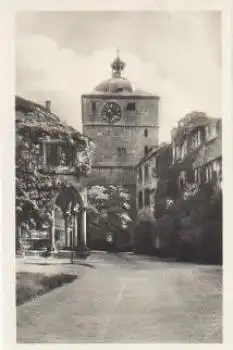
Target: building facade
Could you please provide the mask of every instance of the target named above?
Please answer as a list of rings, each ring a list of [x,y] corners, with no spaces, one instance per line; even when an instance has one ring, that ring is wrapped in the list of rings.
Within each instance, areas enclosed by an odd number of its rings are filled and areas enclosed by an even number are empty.
[[[83,130],[84,134],[94,142],[96,147],[93,159],[92,173],[102,178],[101,184],[119,184],[134,188],[135,191],[136,180],[134,168],[144,154],[147,154],[150,148],[158,144],[158,132],[159,116],[158,118],[159,97],[138,90],[134,90],[131,83],[124,76],[125,63],[118,57],[111,63],[112,74],[111,78],[102,82],[90,93],[82,95],[82,114]]]
[[[179,121],[177,127],[172,130],[172,138],[171,142],[172,152],[172,167],[178,171],[177,184],[179,194],[189,184],[194,184],[198,186],[214,181],[221,187],[222,175],[222,131],[221,120],[216,118],[211,118],[201,113],[191,113]]]
[[[185,206],[185,200],[194,196],[197,194],[206,195],[206,209],[209,210],[208,205],[209,196],[213,196],[217,201],[221,199],[222,169],[222,150],[221,143],[222,139],[221,120],[208,117],[202,113],[198,113],[194,112],[186,116],[179,121],[177,127],[172,130],[171,140],[171,144],[164,144],[150,151],[149,154],[141,159],[136,168],[137,180],[137,197],[136,201],[138,221],[138,227],[140,234],[143,239],[136,241],[138,245],[147,243],[146,248],[149,252],[154,249],[159,254],[174,254],[176,248],[175,237],[174,233],[192,227],[193,231],[205,230],[204,226],[196,227],[194,223],[191,224],[191,218],[194,212],[194,204]],[[175,209],[179,208],[180,212],[175,214],[168,210],[173,204]],[[148,223],[145,227],[141,224]],[[175,221],[173,215],[177,215]],[[206,223],[207,227],[209,223],[207,219]],[[216,221],[218,225],[220,221]]]
[[[167,174],[171,165],[171,148],[169,144],[164,143],[149,152],[147,156],[143,157],[136,167],[137,181],[137,212],[139,216],[146,210],[148,214],[154,217],[156,208],[156,196],[165,194],[167,187]]]
[[[182,198],[185,192],[197,188],[203,184],[213,182],[219,188],[221,187],[222,177],[222,135],[221,120],[208,117],[202,113],[192,113],[179,120],[177,127],[172,130],[171,137],[171,144],[165,144],[153,149],[145,156],[140,161],[136,167],[137,185],[137,197],[136,201],[137,213],[139,216],[145,209],[156,218],[160,218],[162,211],[157,208],[166,208],[166,201]]]
[[[81,165],[85,168],[83,175],[88,173],[88,162],[81,163],[80,156],[82,152],[78,147],[86,149],[89,140],[72,128],[62,123],[58,117],[52,113],[49,101],[43,106],[17,96],[15,105],[16,117],[16,213],[17,219],[16,246],[20,248],[23,239],[27,240],[28,250],[36,250],[36,245],[44,242],[43,237],[39,237],[37,232],[43,232],[44,228],[49,231],[48,240],[51,250],[55,251],[59,248],[78,249],[86,245],[86,211],[87,203],[86,186],[82,183]],[[31,209],[23,216],[26,207]],[[31,237],[34,231],[37,235],[36,237]],[[33,222],[33,230],[31,225],[30,216]],[[39,216],[35,213],[40,211]]]

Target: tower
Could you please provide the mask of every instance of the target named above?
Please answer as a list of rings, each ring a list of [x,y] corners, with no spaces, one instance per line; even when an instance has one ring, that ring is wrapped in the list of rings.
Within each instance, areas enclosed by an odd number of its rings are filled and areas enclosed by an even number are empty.
[[[159,97],[140,90],[134,90],[131,84],[124,75],[125,64],[118,55],[111,64],[112,74],[110,78],[101,82],[94,89],[91,93],[82,95],[82,118],[84,135],[92,139],[96,146],[93,162],[92,172],[101,179],[99,184],[118,184],[126,186],[135,192],[136,182],[134,167],[150,148],[158,145],[158,113]]]

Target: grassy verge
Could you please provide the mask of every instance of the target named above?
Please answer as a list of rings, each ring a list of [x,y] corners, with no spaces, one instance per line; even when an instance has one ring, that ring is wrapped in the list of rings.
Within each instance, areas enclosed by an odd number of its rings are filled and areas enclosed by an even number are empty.
[[[16,305],[20,305],[33,298],[37,297],[65,284],[71,282],[78,277],[74,275],[64,274],[64,273],[53,275],[47,276],[41,273],[23,272],[18,272],[16,275]]]

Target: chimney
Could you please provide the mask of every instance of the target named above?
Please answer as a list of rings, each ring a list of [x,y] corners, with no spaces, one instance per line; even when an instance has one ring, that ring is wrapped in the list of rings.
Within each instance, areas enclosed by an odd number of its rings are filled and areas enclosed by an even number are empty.
[[[51,100],[50,102],[49,100],[45,102],[45,107],[47,112],[51,112]]]

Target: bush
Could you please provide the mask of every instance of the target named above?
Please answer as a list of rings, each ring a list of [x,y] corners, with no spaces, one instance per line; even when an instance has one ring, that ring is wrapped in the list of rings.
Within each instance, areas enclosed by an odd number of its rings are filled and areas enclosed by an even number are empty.
[[[218,264],[222,264],[222,197],[221,193],[215,194],[211,190],[209,185],[201,188],[196,195],[186,200],[177,200],[173,206],[166,211],[165,215],[158,219],[154,226],[153,237],[160,237],[160,248],[156,251],[156,255],[176,257],[180,260],[192,262]],[[149,246],[149,238],[144,235],[144,241],[146,239]]]
[[[65,274],[54,275],[50,276],[46,276],[40,273],[19,272],[16,276],[16,305],[20,305],[31,299],[43,295],[51,290],[61,286],[64,284],[72,282],[77,276]]]

